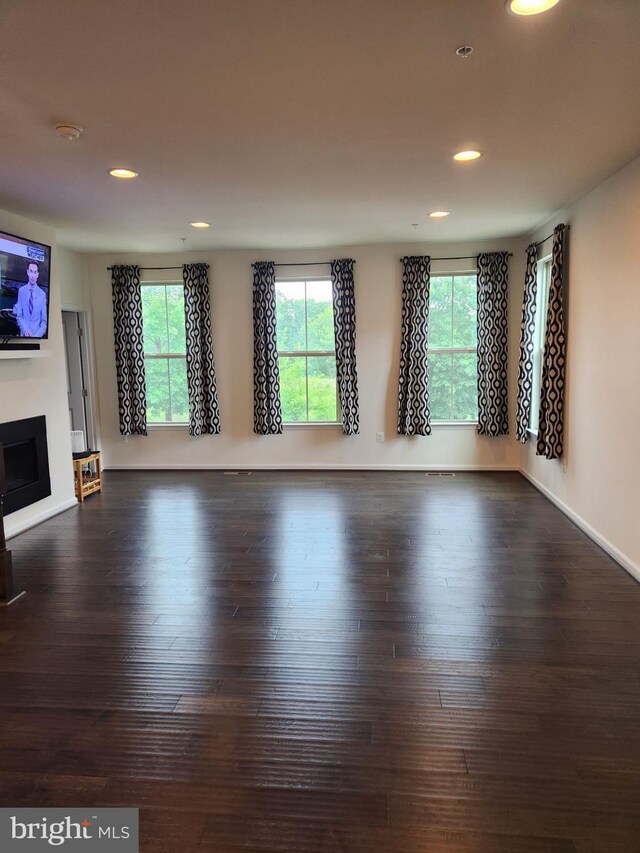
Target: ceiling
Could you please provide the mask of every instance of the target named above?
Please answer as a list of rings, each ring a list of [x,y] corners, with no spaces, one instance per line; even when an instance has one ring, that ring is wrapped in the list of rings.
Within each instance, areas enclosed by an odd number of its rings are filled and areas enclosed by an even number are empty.
[[[2,47],[0,51],[0,207],[55,226],[60,244],[82,251],[174,251],[181,248],[204,249],[219,247],[283,248],[427,240],[442,242],[512,236],[532,229],[640,153],[640,2],[636,0],[563,0],[548,13],[527,19],[507,15],[500,0],[137,0],[0,0]],[[62,121],[77,123],[86,130],[76,143],[61,139],[53,128]],[[485,153],[476,163],[454,164],[450,154],[467,146]],[[106,173],[113,166],[129,166],[141,172],[136,181],[116,181]],[[433,222],[426,214],[433,209],[451,210],[450,218]],[[471,58],[458,59],[455,49],[465,43],[475,47]],[[198,233],[188,224],[199,219],[214,227]]]

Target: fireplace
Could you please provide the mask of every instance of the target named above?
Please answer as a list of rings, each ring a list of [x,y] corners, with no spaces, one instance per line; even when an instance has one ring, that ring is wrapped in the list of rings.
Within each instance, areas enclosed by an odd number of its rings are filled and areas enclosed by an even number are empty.
[[[32,418],[0,424],[0,451],[3,455],[5,473],[4,512],[5,516],[34,503],[50,495],[51,491],[46,430],[46,416]]]

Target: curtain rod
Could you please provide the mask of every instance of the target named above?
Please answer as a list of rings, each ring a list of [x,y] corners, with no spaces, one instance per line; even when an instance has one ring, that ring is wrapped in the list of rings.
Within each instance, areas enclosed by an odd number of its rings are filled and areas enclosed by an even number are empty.
[[[330,265],[333,261],[325,261],[323,262],[310,262],[288,263],[274,263],[274,266],[279,267],[287,267],[291,266],[294,267],[305,266],[326,265]],[[255,268],[256,264],[251,264],[252,268]],[[354,265],[357,262],[353,261]]]
[[[534,244],[536,248],[540,246],[546,242],[554,236],[555,230],[553,233],[549,235],[545,238],[539,241]],[[566,224],[565,229],[565,230],[569,230],[570,226]]]
[[[477,259],[478,255],[474,255],[472,256],[444,257],[430,257],[430,261],[444,261],[467,260],[473,260]],[[506,254],[511,258],[514,254],[510,252]],[[400,260],[401,264],[403,261],[403,257]]]
[[[323,265],[327,265],[331,264],[331,261],[327,261],[323,262],[314,262],[292,263],[275,263],[274,266],[308,266]]]
[[[175,266],[171,267],[153,267],[147,268],[141,267],[139,271],[150,271],[173,270],[180,270],[184,267],[180,266]],[[107,267],[108,272],[109,271],[113,270],[113,267]],[[209,268],[208,264],[203,265],[207,268]]]

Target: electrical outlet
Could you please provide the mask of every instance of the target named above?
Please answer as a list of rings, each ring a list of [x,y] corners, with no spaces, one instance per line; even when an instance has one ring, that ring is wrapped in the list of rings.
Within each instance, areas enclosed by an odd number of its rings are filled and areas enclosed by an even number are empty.
[[[385,433],[383,432],[377,432],[376,437],[377,444],[378,443],[384,443],[385,439]]]

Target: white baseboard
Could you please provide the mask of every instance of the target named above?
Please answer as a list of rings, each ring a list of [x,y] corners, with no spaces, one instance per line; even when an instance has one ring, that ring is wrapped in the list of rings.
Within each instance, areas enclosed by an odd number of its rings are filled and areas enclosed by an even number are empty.
[[[520,473],[540,492],[600,547],[626,570],[632,576],[640,582],[640,567],[625,554],[574,511],[565,503],[554,495],[550,490],[524,470],[520,469]]]
[[[516,465],[407,465],[381,464],[324,464],[277,463],[273,464],[239,465],[232,463],[163,463],[161,464],[133,464],[129,465],[109,464],[103,464],[103,470],[117,471],[154,470],[241,470],[245,471],[270,470],[289,470],[348,471],[352,470],[381,471],[421,471],[428,472],[449,471],[460,472],[491,471],[520,471]]]
[[[12,525],[10,517],[5,519],[5,534],[7,540],[22,533],[63,512],[79,504],[75,497],[47,509],[36,515],[25,520]]]

